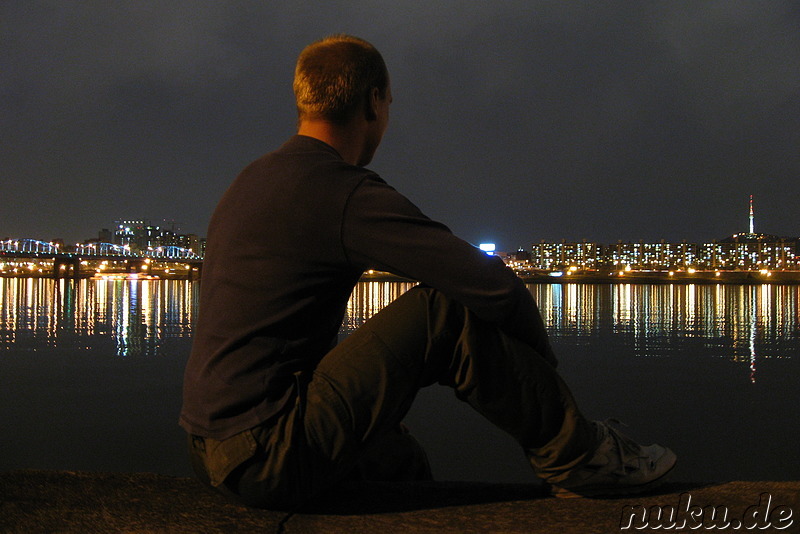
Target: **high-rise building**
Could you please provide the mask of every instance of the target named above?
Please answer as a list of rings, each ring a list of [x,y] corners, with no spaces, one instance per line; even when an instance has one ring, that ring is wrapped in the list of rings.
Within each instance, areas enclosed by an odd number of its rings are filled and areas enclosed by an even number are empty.
[[[175,234],[175,226],[172,222],[172,231],[151,225],[147,220],[116,220],[113,233],[102,229],[101,234],[109,235],[109,240],[115,244],[127,246],[135,253],[143,253],[151,249],[155,249],[159,247],[178,247],[188,249],[199,255],[203,255],[205,242],[194,234]]]
[[[548,243],[543,241],[537,244],[533,244],[530,256],[530,263],[534,268],[547,270],[554,269],[562,269],[570,267],[576,267],[582,270],[592,270],[598,267],[602,251],[601,247],[593,243],[583,242],[570,242]]]
[[[161,231],[159,227],[150,225],[148,221],[142,220],[115,220],[114,243],[124,246],[129,246],[134,252],[146,251],[147,249],[159,246],[158,241],[161,235]]]

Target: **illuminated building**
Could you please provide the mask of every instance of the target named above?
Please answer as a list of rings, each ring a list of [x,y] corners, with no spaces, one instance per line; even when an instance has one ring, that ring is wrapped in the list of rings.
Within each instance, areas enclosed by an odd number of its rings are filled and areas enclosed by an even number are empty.
[[[563,269],[571,267],[576,267],[581,270],[592,270],[597,269],[601,260],[602,247],[594,243],[583,242],[579,243],[573,242],[547,243],[543,241],[538,244],[533,244],[529,262],[531,266],[536,269],[548,270]]]
[[[194,234],[177,234],[169,230],[163,230],[158,240],[159,246],[173,246],[191,250],[197,254],[201,254],[200,238]]]
[[[605,247],[605,253],[602,262],[615,270],[627,268],[635,270],[657,270],[680,269],[695,264],[697,245],[685,243],[673,244],[662,241],[658,243],[619,243]]]
[[[160,247],[178,247],[188,249],[199,255],[204,252],[205,244],[196,234],[179,234],[174,231],[174,224],[172,230],[168,230],[155,226],[144,220],[116,220],[115,225],[115,230],[113,234],[113,243],[129,247],[135,252],[142,252]],[[104,229],[101,234],[108,231]]]
[[[539,243],[533,245],[529,263],[534,269],[549,270],[563,270],[572,267],[582,270],[619,270],[658,271],[695,269],[710,270],[733,270],[754,271],[763,269],[786,270],[799,270],[800,266],[798,240],[776,238],[772,239],[735,237],[719,242],[697,244],[684,242],[675,244],[662,242],[658,243],[619,243],[605,246],[593,243]]]
[[[756,271],[764,269],[779,270],[800,270],[800,238],[788,238],[755,232],[753,198],[751,194],[749,204],[749,232],[738,233],[722,240],[699,244],[682,242],[676,243],[618,242],[611,245],[584,242],[580,243],[559,242],[549,243],[543,241],[532,245],[529,263],[530,268],[551,271],[556,271],[569,269],[618,271],[623,270],[650,271],[687,270],[691,269]]]
[[[113,243],[124,246],[128,246],[134,251],[144,251],[149,248],[158,246],[157,240],[160,235],[160,229],[149,224],[143,220],[117,220],[115,223],[115,229],[113,237]]]
[[[799,269],[797,240],[788,239],[762,234],[736,234],[719,242],[701,245],[701,251],[699,264],[701,268],[728,270],[786,269],[790,270]]]
[[[785,239],[759,235],[745,239],[742,234],[719,242],[697,244],[693,243],[669,243],[621,242],[611,245],[602,245],[594,243],[552,243],[542,242],[532,245],[530,259],[527,263],[532,268],[542,270],[565,270],[571,267],[586,271],[599,270],[617,271],[622,270],[650,271],[686,270],[691,268],[705,270],[733,270],[754,271],[763,269],[786,270],[800,270],[800,249],[797,239]]]

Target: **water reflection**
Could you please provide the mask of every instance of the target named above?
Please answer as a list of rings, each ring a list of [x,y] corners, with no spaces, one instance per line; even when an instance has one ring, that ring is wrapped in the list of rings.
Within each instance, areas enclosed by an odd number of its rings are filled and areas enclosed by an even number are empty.
[[[406,282],[365,282],[357,284],[348,302],[345,316],[340,331],[340,337],[354,331],[364,322],[388,304],[417,284]]]
[[[676,356],[677,345],[698,347],[703,355],[724,358],[749,364],[751,372],[751,381],[755,381],[757,358],[789,358],[796,355],[799,340],[800,314],[798,307],[800,287],[772,285],[598,285],[566,284],[562,286],[535,285],[531,286],[552,336],[569,339],[575,344],[589,344],[606,335],[621,336],[642,356]]]
[[[681,455],[676,480],[798,480],[795,440],[800,423],[797,409],[800,343],[800,286],[562,285],[530,285],[559,351],[562,374],[580,395],[582,407],[593,417],[618,416],[655,441],[667,442]],[[27,468],[106,471],[148,471],[180,476],[191,475],[185,457],[185,436],[177,425],[184,363],[189,352],[200,284],[186,281],[79,281],[0,278],[0,424],[12,438],[0,455],[0,470]],[[427,388],[420,392],[407,421],[428,451],[437,476],[444,480],[531,481],[518,446],[458,401],[447,388]],[[341,331],[346,335],[413,285],[370,281],[355,287]],[[460,445],[454,448],[450,436],[458,436]],[[748,374],[757,384],[747,384]]]
[[[748,364],[751,381],[755,381],[758,358],[790,358],[796,354],[800,340],[800,286],[760,285],[704,285],[662,284],[644,285],[622,284],[538,284],[528,286],[539,305],[551,336],[563,343],[579,345],[597,345],[615,336],[617,342],[633,347],[637,355],[645,357],[685,355],[688,351],[694,356],[717,357]],[[349,333],[399,295],[411,288],[413,284],[374,282],[358,284],[349,302],[342,333]]]
[[[566,343],[590,345],[612,336],[634,348],[638,356],[673,356],[677,346],[698,348],[693,353],[747,363],[754,375],[758,358],[787,358],[795,355],[800,337],[800,286],[760,285],[722,285],[542,284],[529,286],[539,305],[551,335]],[[124,356],[155,354],[161,341],[171,337],[190,337],[197,309],[198,283],[178,280],[103,281],[0,278],[0,349],[40,350],[46,347],[89,349],[113,343],[113,354]],[[415,284],[395,282],[368,282],[357,285],[348,304],[341,332],[344,336]]]
[[[157,353],[159,345],[163,340],[172,337],[189,337],[196,312],[197,285],[186,281],[172,280],[67,280],[0,278],[0,350],[8,349],[36,351],[46,348],[73,349],[108,348],[109,341],[113,346],[113,353],[118,356],[152,355]]]

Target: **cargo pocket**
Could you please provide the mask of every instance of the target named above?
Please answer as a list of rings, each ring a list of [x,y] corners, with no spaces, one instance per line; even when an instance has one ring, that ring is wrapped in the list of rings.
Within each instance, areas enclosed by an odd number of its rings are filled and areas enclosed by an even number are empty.
[[[247,430],[221,441],[205,437],[206,459],[206,465],[211,485],[218,488],[234,469],[255,455],[257,448],[257,443],[251,430]]]

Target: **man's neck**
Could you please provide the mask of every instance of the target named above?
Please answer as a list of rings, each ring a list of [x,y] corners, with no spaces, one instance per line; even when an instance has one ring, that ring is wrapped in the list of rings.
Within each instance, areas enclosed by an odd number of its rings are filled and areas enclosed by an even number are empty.
[[[313,120],[311,121],[301,121],[298,130],[298,134],[314,138],[324,142],[336,149],[345,162],[355,165],[359,165],[364,151],[364,136],[358,124],[340,125],[325,121]]]

